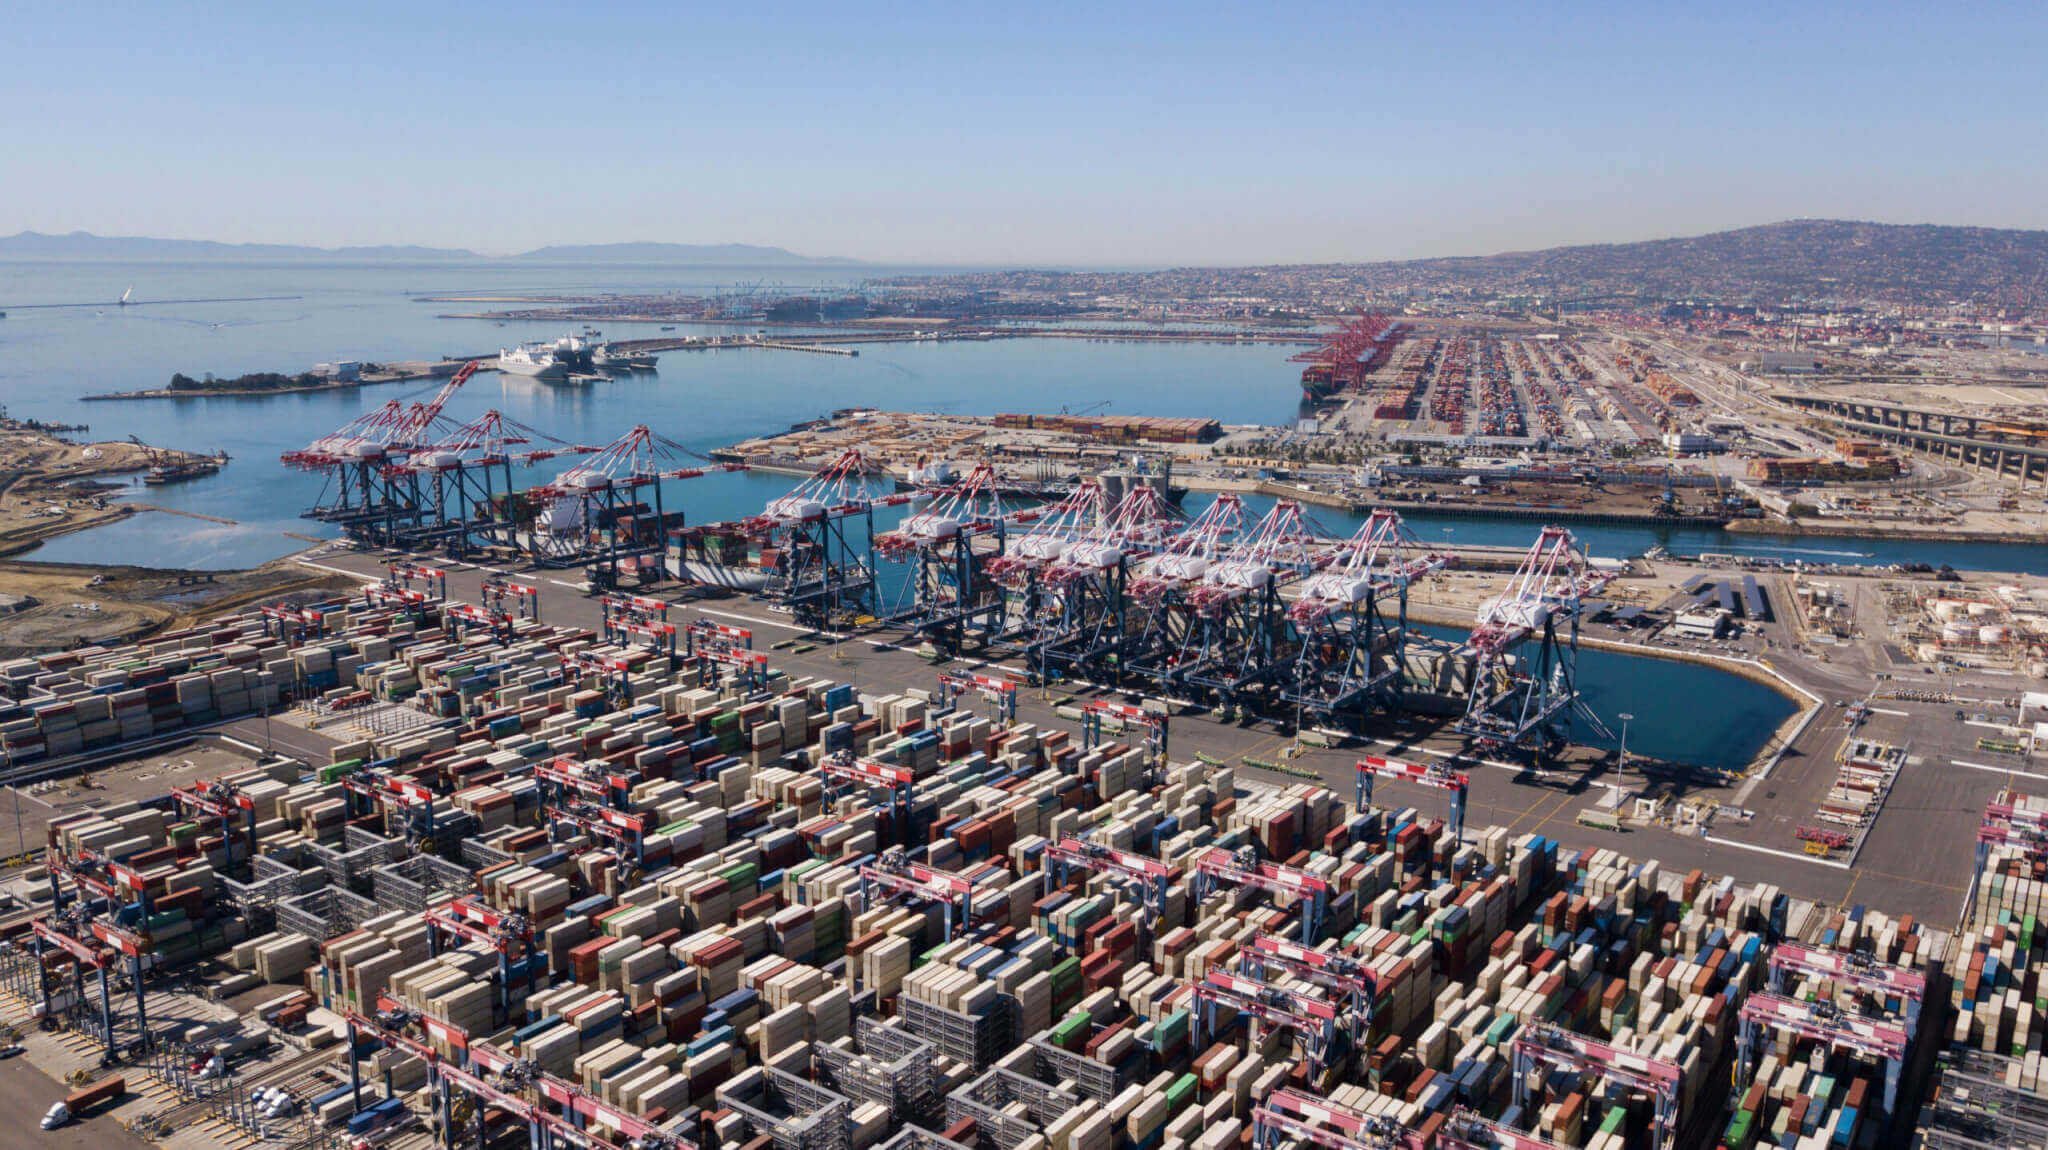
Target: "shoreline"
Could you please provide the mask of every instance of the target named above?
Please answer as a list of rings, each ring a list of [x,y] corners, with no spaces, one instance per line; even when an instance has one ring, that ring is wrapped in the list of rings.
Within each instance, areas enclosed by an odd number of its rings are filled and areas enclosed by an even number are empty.
[[[448,378],[447,373],[424,369],[395,373],[377,373],[357,380],[274,388],[209,388],[178,390],[165,388],[86,395],[79,398],[81,402],[99,402],[166,399],[201,399],[221,397],[245,398],[347,391],[372,386]],[[451,365],[459,365],[464,359],[443,361]],[[479,370],[496,370],[479,364]]]

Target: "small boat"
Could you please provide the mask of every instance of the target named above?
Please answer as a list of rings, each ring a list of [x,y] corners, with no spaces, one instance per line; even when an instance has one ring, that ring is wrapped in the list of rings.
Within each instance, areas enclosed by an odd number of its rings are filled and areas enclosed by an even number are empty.
[[[675,330],[675,325],[662,325],[659,330],[666,332]],[[4,313],[0,313],[0,318],[4,318]]]

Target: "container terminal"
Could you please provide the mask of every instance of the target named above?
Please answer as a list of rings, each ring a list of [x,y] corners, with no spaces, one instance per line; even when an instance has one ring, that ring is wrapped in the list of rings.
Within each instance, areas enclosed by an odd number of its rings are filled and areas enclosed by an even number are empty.
[[[0,740],[33,798],[22,835],[34,844],[0,954],[0,1008],[35,1066],[82,1087],[77,1123],[121,1124],[171,1146],[258,1138],[288,1145],[682,1147],[1588,1147],[1901,1145],[2012,1145],[2033,1132],[2039,1036],[2030,998],[2047,801],[1996,788],[1953,844],[1970,893],[1934,918],[1815,891],[1815,870],[1723,848],[1720,869],[1700,865],[1697,839],[1527,818],[1554,800],[1478,763],[1329,751],[1291,764],[1219,755],[1228,728],[1100,697],[1043,698],[1003,673],[946,670],[877,646],[849,682],[845,661],[640,595],[568,596],[474,568],[450,573],[395,561],[349,596],[263,604],[179,633],[0,664],[8,711]],[[1902,765],[1878,718],[1842,735],[1843,790]]]
[[[2048,801],[2023,794],[2037,694],[1953,723],[1957,683],[1825,706],[1852,679],[1802,667],[1794,684],[1814,701],[1748,772],[1704,771],[1581,746],[1580,640],[1622,642],[1642,618],[1805,645],[1893,626],[1903,652],[1976,653],[1987,676],[2023,659],[2033,606],[2023,588],[1932,597],[1900,577],[1885,600],[1754,571],[1625,594],[1633,565],[1600,562],[1554,525],[1474,587],[1455,554],[1421,544],[1391,510],[1340,538],[1290,499],[1257,516],[1232,497],[1186,517],[1148,476],[1102,477],[1019,509],[981,465],[913,492],[869,489],[873,467],[847,451],[743,522],[688,525],[661,492],[720,466],[641,426],[603,448],[558,443],[493,413],[452,428],[438,414],[458,377],[432,402],[389,405],[286,459],[332,480],[311,517],[343,529],[349,546],[301,561],[359,583],[220,613],[189,629],[0,663],[0,740],[19,799],[19,872],[0,931],[0,1010],[33,1066],[77,1089],[78,1121],[175,1145],[700,1147],[960,1150],[2005,1145],[2037,1140],[2039,1036],[2032,998]],[[548,484],[514,489],[511,465],[541,453],[577,458]],[[1439,641],[1409,622],[1456,598],[1470,633]],[[717,566],[763,574],[746,586],[701,577]]]

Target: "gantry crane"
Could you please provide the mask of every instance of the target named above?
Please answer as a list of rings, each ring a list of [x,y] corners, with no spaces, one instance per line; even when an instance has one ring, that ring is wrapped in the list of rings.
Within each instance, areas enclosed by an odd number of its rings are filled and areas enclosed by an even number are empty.
[[[235,841],[238,836],[235,824],[238,820],[244,824],[241,833],[246,836],[243,861],[252,860],[256,852],[257,840],[255,805],[253,799],[222,779],[187,787],[172,786],[169,797],[178,809],[195,814],[206,814],[220,820],[224,842],[225,870],[231,870],[236,862]]]
[[[1355,535],[1339,547],[1321,571],[1307,578],[1287,613],[1297,633],[1298,655],[1292,676],[1284,685],[1283,698],[1328,719],[1360,719],[1375,706],[1391,709],[1399,704],[1408,630],[1407,617],[1409,584],[1451,563],[1449,555],[1424,552],[1396,511],[1376,508]]]
[[[1284,1140],[1294,1139],[1329,1150],[1424,1150],[1426,1143],[1422,1137],[1386,1115],[1368,1115],[1333,1103],[1324,1098],[1303,1095],[1290,1090],[1278,1090],[1253,1107],[1253,1147],[1257,1150],[1277,1150]]]
[[[1112,717],[1127,727],[1136,726],[1145,730],[1147,758],[1155,764],[1162,762],[1166,756],[1169,720],[1165,713],[1149,711],[1142,708],[1097,699],[1082,704],[1082,721],[1083,749],[1092,749],[1103,742],[1103,719]]]
[[[543,804],[560,804],[574,795],[585,796],[615,810],[627,811],[631,806],[630,793],[635,780],[629,775],[611,772],[603,762],[582,761],[569,756],[559,756],[549,763],[535,763],[531,774],[539,785]]]
[[[1578,633],[1583,599],[1605,585],[1609,577],[1593,568],[1572,534],[1561,527],[1545,527],[1502,593],[1481,605],[1468,644],[1475,658],[1466,713],[1452,729],[1487,745],[1531,748],[1539,757],[1567,745],[1574,713],[1584,710],[1577,688]]]
[[[1011,517],[1004,511],[993,467],[984,461],[947,486],[925,492],[930,502],[905,517],[898,527],[875,537],[875,549],[884,558],[913,567],[904,589],[911,599],[889,615],[890,621],[909,623],[914,636],[928,639],[946,654],[961,651],[972,634],[985,641],[1003,616],[1002,588],[989,577],[986,566],[1003,552]]]
[[[411,588],[414,578],[426,583],[433,593],[431,598],[435,601],[447,600],[446,573],[442,570],[420,566],[409,562],[394,561],[387,564],[387,586],[395,588]]]
[[[1277,987],[1265,982],[1221,970],[1209,970],[1205,980],[1192,986],[1193,1047],[1203,1049],[1205,1037],[1216,1034],[1216,1010],[1225,1007],[1267,1026],[1285,1026],[1296,1033],[1312,1076],[1318,1075],[1329,1066],[1340,1031],[1350,1027],[1340,1025],[1340,1011],[1334,1004]]]
[[[771,580],[770,595],[787,607],[800,625],[814,627],[873,617],[877,612],[873,517],[875,507],[903,505],[914,497],[907,493],[876,495],[867,486],[872,467],[861,450],[849,449],[794,488],[788,495],[770,502],[760,514],[742,522],[742,530],[780,535],[780,567]]]
[[[1333,554],[1321,548],[1328,536],[1293,500],[1280,500],[1251,530],[1179,593],[1180,610],[1168,616],[1171,624],[1160,645],[1145,652],[1151,662],[1139,669],[1166,691],[1198,698],[1212,698],[1226,716],[1277,697],[1296,657],[1297,645],[1281,597],[1281,588],[1318,570]]]
[[[1410,783],[1447,792],[1450,796],[1450,824],[1455,841],[1463,842],[1465,808],[1469,792],[1469,776],[1441,765],[1422,765],[1376,756],[1366,756],[1357,762],[1356,810],[1362,814],[1372,804],[1375,779],[1382,779]]]
[[[1427,1144],[1422,1137],[1386,1115],[1368,1115],[1321,1098],[1282,1088],[1253,1105],[1253,1150],[1278,1150],[1284,1140],[1294,1139],[1328,1150],[1425,1150]]]
[[[963,876],[909,861],[904,847],[894,846],[882,851],[874,863],[861,866],[859,870],[862,914],[871,908],[879,891],[884,897],[901,894],[920,901],[935,903],[943,907],[943,941],[951,941],[956,917],[963,930],[972,920],[973,883]]]
[[[826,757],[819,765],[819,771],[826,783],[829,803],[835,779],[869,789],[887,789],[891,794],[890,806],[894,842],[907,845],[911,837],[911,794],[916,774],[911,769],[858,756],[849,749],[836,752]]]
[[[1303,946],[1313,946],[1319,937],[1330,899],[1330,887],[1326,880],[1302,870],[1257,860],[1254,847],[1246,846],[1233,851],[1214,847],[1195,860],[1192,896],[1197,903],[1204,902],[1217,882],[1229,882],[1296,898]]]
[[[1524,1023],[1513,1041],[1515,1105],[1527,1111],[1531,1072],[1539,1065],[1557,1066],[1583,1075],[1591,1075],[1650,1096],[1655,1104],[1655,1145],[1658,1150],[1672,1150],[1676,1141],[1683,1073],[1679,1067],[1667,1061],[1638,1054],[1536,1019]]]
[[[421,916],[427,926],[430,958],[441,953],[443,935],[451,935],[468,943],[482,943],[494,951],[499,958],[497,1020],[502,1026],[511,1016],[511,983],[515,973],[524,972],[529,995],[539,983],[540,968],[533,924],[525,914],[518,912],[502,912],[483,905],[473,896],[466,896],[427,909]]]
[[[936,676],[938,687],[938,707],[942,710],[953,705],[959,697],[970,691],[978,691],[983,699],[991,705],[990,717],[994,722],[1006,723],[1016,720],[1017,684],[1010,680],[993,676],[970,673],[941,673]]]
[[[713,472],[746,470],[743,463],[673,466],[678,456],[698,457],[697,453],[662,437],[642,423],[548,482],[525,493],[536,504],[544,505],[524,538],[525,548],[538,565],[557,567],[584,565],[594,588],[609,591],[629,569],[637,573],[645,560],[660,567],[668,516],[662,505],[662,482],[699,477]],[[652,508],[640,501],[643,488],[652,496]]]
[[[1437,1136],[1438,1150],[1568,1150],[1557,1144],[1489,1119],[1460,1105],[1455,1109]]]
[[[1253,936],[1249,945],[1239,950],[1241,968],[1251,977],[1263,979],[1267,968],[1282,970],[1300,979],[1335,991],[1344,996],[1343,1008],[1352,1023],[1350,1036],[1355,1048],[1365,1048],[1376,1016],[1378,981],[1369,968],[1352,956],[1332,953],[1296,944],[1268,935]]]
[[[1155,486],[1137,484],[1113,506],[1102,510],[1093,524],[1036,573],[1040,604],[1031,642],[1042,679],[1050,673],[1115,682],[1123,677],[1143,635],[1133,624],[1129,583],[1132,565],[1161,549],[1186,522]]]
[[[1066,835],[1059,842],[1046,845],[1042,853],[1043,866],[1054,869],[1055,884],[1065,886],[1069,869],[1077,868],[1111,876],[1129,888],[1148,915],[1139,924],[1148,939],[1158,924],[1166,919],[1169,887],[1178,873],[1172,866],[1146,855],[1125,851]]]
[[[366,766],[338,779],[344,790],[344,798],[350,820],[370,815],[369,807],[374,806],[387,812],[396,811],[404,817],[405,837],[409,845],[417,846],[434,838],[437,829],[434,804],[438,796],[424,785]]]
[[[411,455],[428,450],[438,433],[454,426],[440,415],[443,407],[479,369],[476,360],[464,363],[430,400],[409,405],[394,399],[299,450],[284,453],[280,460],[287,466],[326,474],[326,487],[315,506],[302,513],[302,517],[337,525],[351,538],[377,546],[399,545],[401,532],[420,528],[424,507],[415,484],[396,480]]]
[[[504,575],[490,574],[480,584],[482,604],[486,609],[536,623],[540,620],[539,591],[537,587],[514,582]]]
[[[643,816],[585,801],[543,805],[543,817],[558,827],[564,824],[572,826],[613,843],[619,850],[622,863],[630,862],[635,869],[645,869],[647,820]]]
[[[629,1115],[572,1084],[548,1074],[530,1059],[520,1059],[485,1042],[472,1042],[467,1034],[433,1017],[423,1015],[384,995],[378,996],[373,1017],[345,1007],[341,1012],[347,1029],[350,1083],[354,1113],[362,1110],[361,1071],[362,1033],[418,1058],[426,1065],[429,1085],[435,1090],[437,1115],[444,1145],[452,1150],[457,1139],[452,1090],[460,1090],[475,1101],[476,1132],[482,1146],[486,1107],[495,1107],[528,1123],[529,1146],[537,1150],[554,1150],[559,1143],[582,1150],[695,1150],[694,1144],[638,1116]],[[459,1060],[444,1059],[433,1045],[406,1032],[413,1025],[461,1053]],[[593,1122],[617,1131],[617,1138],[606,1138],[590,1127]],[[548,1102],[561,1106],[560,1114],[548,1109]]]
[[[73,1007],[81,1007],[86,1000],[84,969],[91,967],[98,975],[103,1041],[102,1065],[112,1062],[116,1056],[112,1006],[108,969],[113,961],[112,952],[95,942],[86,941],[97,924],[79,907],[70,912],[32,919],[30,925],[36,940],[35,958],[42,998],[43,1017],[50,1020],[54,1007],[44,948],[47,944],[68,953],[74,961]],[[138,955],[133,972],[138,1027],[147,1036],[143,986]]]
[[[1973,876],[1963,904],[1962,916],[1958,928],[1967,921],[1979,893],[1992,848],[1996,846],[2016,848],[2029,861],[2038,862],[2048,858],[2048,813],[2024,808],[2017,801],[2022,797],[2009,788],[2000,792],[1986,807],[1977,833]]]
[[[1885,1110],[1892,1115],[1906,1051],[1917,1028],[1927,980],[1921,973],[1878,961],[1861,952],[1841,952],[1782,942],[1773,947],[1768,959],[1771,993],[1750,995],[1741,1009],[1739,1042],[1740,1072],[1737,1082],[1747,1082],[1766,1027],[1781,1027],[1807,1038],[1849,1048],[1885,1062]],[[1902,1027],[1887,1020],[1861,1017],[1841,1011],[1832,1001],[1798,1001],[1784,996],[1786,977],[1793,974],[1824,980],[1884,999],[1896,999],[1906,1021]]]

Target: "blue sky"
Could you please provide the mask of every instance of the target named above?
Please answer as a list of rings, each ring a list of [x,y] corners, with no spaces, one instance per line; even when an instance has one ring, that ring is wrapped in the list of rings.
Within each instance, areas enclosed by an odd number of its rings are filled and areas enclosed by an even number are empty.
[[[0,182],[0,234],[25,229],[328,245],[413,243],[507,253],[547,244],[645,240],[758,243],[885,262],[1103,266],[1389,259],[1691,234],[1803,216],[2048,228],[2048,161],[2040,147],[2048,6],[1505,4],[1141,6],[661,3],[575,9],[507,0],[494,4],[200,5],[17,5],[8,15],[8,177]]]

